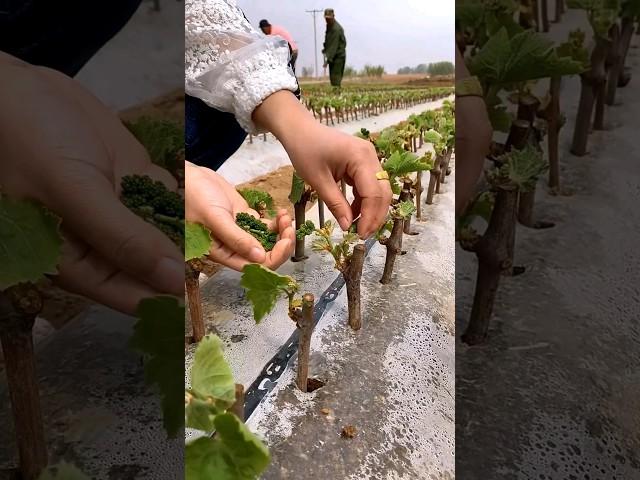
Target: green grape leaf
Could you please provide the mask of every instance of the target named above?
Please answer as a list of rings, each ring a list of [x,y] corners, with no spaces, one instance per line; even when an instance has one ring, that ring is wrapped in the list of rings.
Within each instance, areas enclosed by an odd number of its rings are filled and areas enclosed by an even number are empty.
[[[510,130],[512,122],[512,117],[507,110],[506,106],[498,104],[499,105],[487,106],[487,113],[493,129],[500,132],[506,133]]]
[[[541,152],[532,146],[528,146],[522,150],[513,150],[498,157],[501,167],[490,169],[486,174],[488,182],[495,186],[499,187],[504,185],[513,186],[524,192],[530,191],[534,188],[539,177],[548,167]]]
[[[510,38],[506,29],[502,28],[488,40],[476,55],[469,60],[469,69],[473,75],[477,75],[484,85],[496,85],[500,86],[544,78],[577,74],[582,71],[582,65],[569,57],[558,57],[552,41],[533,31],[527,30],[517,34]]]
[[[409,218],[416,210],[416,206],[412,202],[408,201],[404,201],[397,204],[394,208],[394,216],[402,218]]]
[[[306,186],[304,180],[300,177],[294,171],[292,178],[292,184],[291,191],[288,198],[294,204],[299,202],[304,194]]]
[[[242,197],[246,200],[250,208],[259,212],[264,211],[267,215],[272,216],[275,214],[274,207],[274,202],[272,197],[269,193],[255,189],[240,189],[238,191]]]
[[[161,394],[164,425],[170,438],[176,438],[184,424],[183,404],[184,400],[182,393],[184,385],[184,328],[185,308],[175,297],[159,296],[142,300],[138,306],[136,314],[138,318],[130,344],[132,348],[146,356],[144,369],[147,384],[156,384]]]
[[[90,480],[90,478],[73,465],[63,461],[58,464],[49,466],[44,470],[42,472],[38,478],[38,480]]]
[[[567,41],[557,46],[556,49],[558,56],[563,57],[569,57],[583,66],[583,72],[590,69],[590,53],[584,45],[585,39],[585,33],[579,29],[569,33]]]
[[[204,432],[210,433],[215,429],[214,420],[216,415],[226,410],[218,407],[218,405],[206,399],[203,399],[190,392],[185,391],[185,397],[186,401],[185,406],[185,419],[186,427]]]
[[[234,383],[232,372],[223,355],[223,344],[219,337],[215,335],[210,335],[202,339],[196,350],[190,375],[191,381],[191,389],[201,396],[221,402],[227,406],[223,408],[228,408],[235,402],[235,381]]]
[[[223,413],[235,402],[235,385],[231,370],[223,355],[223,343],[217,335],[209,335],[202,339],[196,350],[190,373],[190,387],[185,393],[185,421],[187,427],[211,433],[214,429],[214,419],[217,414]]]
[[[241,286],[245,288],[247,297],[253,306],[254,314],[254,318],[257,324],[273,309],[277,300],[281,295],[297,291],[298,286],[294,279],[288,276],[280,275],[258,264],[248,264],[242,269]]]
[[[483,191],[478,194],[466,209],[463,215],[460,216],[457,221],[457,228],[461,229],[468,228],[476,217],[479,217],[483,219],[488,223],[492,213],[495,201],[495,196],[493,192],[487,191]]]
[[[430,129],[424,133],[424,141],[433,145],[435,145],[439,144],[442,140],[442,135],[434,129]]]
[[[215,416],[214,423],[216,434],[215,438],[203,437],[188,443],[185,448],[185,480],[254,480],[268,467],[270,460],[269,453],[265,445],[242,423],[232,413],[225,413]]]
[[[609,38],[609,28],[616,22],[620,8],[620,4],[619,0],[567,0],[567,7],[570,9],[582,9],[586,11],[588,16],[589,22],[596,36],[605,39]]]
[[[28,201],[11,199],[5,196],[0,196],[0,266],[0,290],[25,282],[35,282],[47,276],[57,274],[57,268],[61,255],[61,250],[63,239],[59,231],[60,219],[49,212],[43,207]]]
[[[210,251],[213,244],[211,233],[207,228],[200,224],[186,221],[185,224],[185,261],[187,261],[207,255]]]
[[[432,168],[433,164],[429,155],[418,157],[410,152],[395,152],[383,163],[383,168],[391,177],[395,177],[409,174],[409,173],[428,170]]]

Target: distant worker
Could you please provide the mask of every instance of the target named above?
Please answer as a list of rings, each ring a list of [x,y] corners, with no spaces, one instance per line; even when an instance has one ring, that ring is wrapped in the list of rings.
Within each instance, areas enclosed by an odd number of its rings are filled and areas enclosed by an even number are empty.
[[[264,19],[259,22],[259,26],[263,33],[267,35],[280,36],[288,42],[290,54],[290,64],[294,73],[295,73],[295,65],[298,55],[298,48],[291,35],[287,30],[280,26],[275,25],[271,25],[268,20]]]
[[[324,15],[327,25],[326,29],[324,45],[322,52],[325,58],[324,67],[329,66],[330,82],[333,87],[340,88],[344,71],[346,59],[346,40],[343,28],[335,19],[334,9],[329,8],[324,10]]]

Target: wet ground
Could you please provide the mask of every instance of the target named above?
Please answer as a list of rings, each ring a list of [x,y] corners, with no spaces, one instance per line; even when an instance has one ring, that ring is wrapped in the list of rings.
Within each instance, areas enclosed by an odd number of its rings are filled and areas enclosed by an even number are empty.
[[[535,230],[517,227],[516,264],[528,267],[522,276],[502,279],[487,344],[470,348],[456,341],[457,473],[466,480],[559,479],[579,478],[628,480],[640,478],[640,371],[638,313],[640,306],[640,256],[627,253],[637,251],[635,240],[640,232],[638,177],[640,172],[637,124],[640,107],[640,59],[637,36],[628,58],[634,74],[629,86],[618,91],[617,104],[606,111],[607,130],[590,135],[590,153],[581,159],[568,153],[580,88],[578,78],[566,79],[562,92],[562,109],[569,118],[562,132],[561,155],[563,188],[571,195],[551,196],[542,180],[537,189],[536,217],[557,223],[553,229]],[[458,249],[456,259],[456,328],[462,333],[469,314],[476,269],[474,257]],[[561,24],[553,27],[552,38],[565,38],[569,30],[584,24],[582,14],[570,10]]]

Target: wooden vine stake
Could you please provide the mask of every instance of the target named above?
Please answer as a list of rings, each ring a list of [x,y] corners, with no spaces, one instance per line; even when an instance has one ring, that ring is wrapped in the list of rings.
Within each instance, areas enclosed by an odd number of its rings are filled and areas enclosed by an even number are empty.
[[[36,368],[32,332],[36,317],[42,308],[42,297],[34,285],[26,283],[15,286],[0,293],[0,339],[4,355],[6,372],[12,406],[19,457],[20,471],[22,480],[35,480],[47,465],[48,457],[44,433],[43,420],[36,375]]]
[[[302,392],[307,392],[307,385],[308,377],[311,339],[314,327],[313,311],[315,300],[312,294],[308,293],[303,296],[302,303],[302,310],[297,312],[297,317],[296,322],[299,329],[298,361],[297,366],[297,385]]]

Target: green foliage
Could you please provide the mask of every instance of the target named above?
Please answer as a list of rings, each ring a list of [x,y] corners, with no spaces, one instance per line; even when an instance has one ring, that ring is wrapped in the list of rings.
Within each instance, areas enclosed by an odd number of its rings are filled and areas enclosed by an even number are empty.
[[[491,169],[487,174],[487,179],[492,186],[500,188],[516,188],[524,192],[534,189],[539,176],[547,170],[548,165],[545,161],[541,152],[531,146],[527,146],[524,150],[514,150],[498,157],[497,161],[502,165],[500,167]]]
[[[380,240],[385,237],[385,233],[387,232],[391,232],[393,225],[393,220],[391,216],[389,215],[385,222],[381,226],[378,230],[375,235],[375,240]]]
[[[290,300],[298,290],[298,285],[292,277],[280,275],[261,265],[255,264],[248,264],[243,268],[241,280],[241,284],[246,290],[247,299],[252,303],[254,312],[254,318],[257,324],[273,309],[278,298],[282,296],[287,296]]]
[[[308,220],[296,230],[296,239],[301,240],[305,237],[312,234],[315,230],[315,226],[313,222],[309,220]]]
[[[235,384],[231,370],[223,355],[222,341],[215,335],[209,335],[201,340],[196,350],[190,374],[190,388],[185,391],[185,421],[187,427],[206,432],[214,431],[214,419],[217,414],[223,413],[235,402]]]
[[[207,480],[211,479],[230,480],[255,480],[268,466],[270,459],[266,446],[241,422],[232,414],[225,411],[235,402],[235,385],[230,368],[223,355],[222,342],[217,336],[211,335],[204,338],[197,347],[190,373],[191,387],[185,390],[185,420],[188,427],[197,429],[207,433],[216,432],[215,437],[206,436],[187,443],[185,447],[185,478],[191,480]]]
[[[440,61],[442,62],[429,63],[427,67],[427,71],[430,75],[434,76],[451,75],[455,72],[455,68],[453,63],[449,61]],[[415,72],[418,73],[423,73],[421,72]]]
[[[383,169],[388,173],[390,177],[397,177],[406,175],[420,171],[425,171],[430,170],[433,166],[430,153],[421,157],[420,157],[410,152],[402,151],[404,152],[395,152],[384,162]]]
[[[376,149],[384,158],[388,158],[395,152],[404,152],[404,141],[401,137],[396,129],[391,127],[382,130],[379,136],[374,142]]]
[[[409,74],[428,74],[433,76],[452,75],[455,69],[453,63],[449,61],[442,61],[426,64],[420,64],[413,68],[408,66],[401,68],[396,73],[400,75]]]
[[[185,226],[185,261],[203,257],[209,253],[213,245],[213,242],[210,230],[200,224],[186,221]]]
[[[584,45],[585,41],[585,33],[579,29],[570,32],[567,41],[559,45],[556,49],[559,57],[569,57],[580,64],[583,72],[588,70],[590,67],[590,57],[589,52]]]
[[[401,186],[397,178],[405,177],[411,173],[429,170],[434,167],[430,151],[421,158],[410,152],[403,151],[401,152],[395,152],[384,162],[382,167],[389,175],[393,193],[399,193]]]
[[[616,21],[620,10],[620,0],[567,0],[567,7],[570,9],[581,9],[586,11],[588,16],[589,22],[596,36],[605,39],[609,39],[609,30]]]
[[[175,297],[159,296],[153,298],[145,299],[140,302],[136,314],[138,318],[130,344],[132,348],[145,355],[145,376],[146,382],[157,386],[162,397],[162,405],[164,424],[166,430],[170,438],[177,437],[184,424],[182,388],[184,384],[184,328],[185,308]]]
[[[292,186],[291,191],[288,198],[294,204],[300,202],[305,191],[306,186],[304,180],[300,177],[294,171],[292,179]]]
[[[241,212],[236,215],[236,224],[252,235],[252,236],[258,240],[266,251],[271,251],[277,242],[277,233],[269,230],[266,224],[249,214],[244,212]]]
[[[315,231],[316,237],[312,243],[312,250],[320,253],[325,252],[331,254],[335,261],[335,265],[336,269],[343,271],[346,267],[353,253],[352,246],[359,238],[357,234],[351,229],[343,234],[342,240],[337,243],[333,242],[332,236],[335,226],[333,222],[329,220],[320,228]]]
[[[90,478],[73,465],[63,461],[58,464],[49,466],[42,472],[38,478],[38,480],[90,480]]]
[[[479,217],[484,219],[488,224],[495,201],[495,196],[493,192],[487,191],[483,191],[478,194],[465,210],[464,214],[457,219],[457,229],[461,229],[469,227],[475,219]]]
[[[269,193],[255,189],[240,189],[238,191],[242,197],[246,200],[250,208],[262,214],[264,213],[270,216],[274,216],[275,214],[273,197]]]
[[[25,282],[33,282],[43,279],[45,275],[57,273],[57,266],[60,259],[63,240],[59,230],[60,219],[49,212],[43,207],[31,202],[23,200],[15,200],[0,195],[0,290]]]
[[[164,233],[180,248],[184,248],[184,200],[178,193],[168,190],[162,182],[153,180],[148,176],[130,175],[122,177],[121,184],[121,200],[123,204],[139,217],[152,224]]]
[[[366,65],[365,65],[362,71],[362,75],[368,77],[376,77],[380,78],[385,73],[385,69],[384,66],[380,65],[374,66],[368,64]]]
[[[469,60],[469,70],[480,78],[487,92],[489,87],[501,87],[543,78],[577,74],[582,71],[582,65],[569,57],[559,57],[552,42],[536,32],[525,30],[510,38],[506,28],[502,28],[489,39],[473,58]]]
[[[270,459],[266,446],[241,422],[231,412],[215,415],[214,422],[216,433],[215,438],[203,437],[188,443],[185,448],[185,480],[255,480],[268,466]]]
[[[404,201],[398,203],[392,208],[392,212],[391,214],[393,218],[401,218],[406,219],[410,217],[416,210],[416,206],[410,201]]]
[[[523,29],[515,20],[515,14],[519,7],[519,3],[512,0],[456,0],[456,32],[463,32],[470,42],[478,47],[482,47],[490,37],[502,28],[506,29],[510,36],[523,31]]]
[[[183,160],[184,148],[184,132],[182,127],[178,123],[167,121],[154,119],[150,117],[143,117],[131,122],[124,122],[125,125],[137,139],[145,148],[148,152],[151,160],[156,164],[174,173],[178,168],[184,168]]]
[[[637,19],[636,20],[640,17],[640,0],[622,0],[621,11],[621,18]]]
[[[367,140],[370,140],[370,131],[365,128],[361,128],[355,135],[360,138]]]

